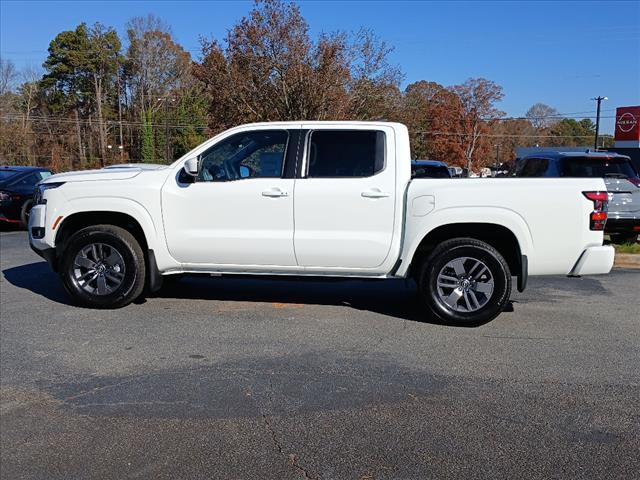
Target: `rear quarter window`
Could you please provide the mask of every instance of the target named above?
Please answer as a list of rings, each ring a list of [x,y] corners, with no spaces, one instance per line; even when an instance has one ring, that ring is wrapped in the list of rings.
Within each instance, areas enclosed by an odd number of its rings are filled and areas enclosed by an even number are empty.
[[[525,160],[523,166],[519,172],[518,176],[523,177],[540,177],[544,176],[548,168],[549,164],[549,160],[545,158],[531,158]]]
[[[561,163],[561,175],[568,177],[601,177],[621,175],[627,177],[635,177],[638,175],[629,159],[623,158],[608,158],[573,157],[563,159]]]

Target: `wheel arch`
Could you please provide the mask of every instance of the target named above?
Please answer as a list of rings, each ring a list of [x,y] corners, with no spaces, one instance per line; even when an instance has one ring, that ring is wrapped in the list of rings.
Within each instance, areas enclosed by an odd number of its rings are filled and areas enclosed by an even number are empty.
[[[130,232],[138,242],[145,252],[149,247],[146,235],[143,228],[138,220],[129,214],[120,211],[98,210],[77,212],[65,217],[58,226],[55,237],[55,244],[58,255],[63,251],[67,241],[73,234],[82,229],[90,226],[101,225],[112,225],[120,227]]]
[[[527,259],[517,235],[509,228],[500,224],[488,222],[460,222],[440,225],[423,234],[420,241],[412,252],[411,259],[406,270],[407,275],[414,276],[417,268],[435,247],[444,241],[455,238],[473,238],[484,242],[495,248],[505,259],[513,276],[518,276],[518,289],[523,290],[526,284],[527,270]]]

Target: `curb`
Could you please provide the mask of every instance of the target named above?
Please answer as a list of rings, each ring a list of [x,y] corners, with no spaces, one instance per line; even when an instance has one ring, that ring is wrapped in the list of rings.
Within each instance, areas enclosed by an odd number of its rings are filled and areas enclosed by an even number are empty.
[[[615,253],[614,267],[621,268],[625,268],[640,269],[640,254],[631,254]]]

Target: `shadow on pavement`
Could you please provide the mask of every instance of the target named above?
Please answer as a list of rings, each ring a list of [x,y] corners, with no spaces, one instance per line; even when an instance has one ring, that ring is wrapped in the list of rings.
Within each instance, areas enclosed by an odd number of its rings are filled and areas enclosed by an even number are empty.
[[[0,221],[0,232],[13,232],[24,231],[27,229],[22,227],[21,226],[21,225],[17,223],[2,221]]]
[[[448,385],[450,379],[424,370],[415,370],[400,363],[391,356],[380,354],[363,356],[361,352],[320,351],[272,357],[268,356],[246,357],[226,362],[215,362],[203,356],[189,366],[123,376],[90,376],[67,383],[42,383],[40,386],[77,413],[92,416],[116,416],[180,418],[221,418],[258,417],[267,412],[272,415],[287,415],[359,408],[372,404],[391,404],[409,400],[407,392],[427,398],[440,394]]]
[[[364,311],[369,311],[397,318],[424,323],[441,324],[439,320],[427,316],[420,306],[416,296],[415,283],[402,280],[351,280],[347,279],[273,278],[258,279],[248,278],[211,278],[204,275],[184,278],[164,288],[153,296],[162,298],[187,299],[288,304],[345,306]],[[67,305],[72,304],[57,275],[50,270],[46,262],[39,262],[6,269],[3,272],[5,279],[14,286],[25,289],[56,302]],[[511,304],[505,311],[513,311]]]
[[[17,287],[29,290],[34,293],[56,302],[66,304],[70,304],[69,299],[59,278],[54,272],[52,272],[46,262],[38,262],[10,268],[3,270],[4,277],[8,282]]]
[[[196,277],[186,277],[170,286],[164,287],[157,295],[165,298],[252,302],[286,304],[345,306],[364,311],[369,311],[403,319],[422,322],[439,323],[434,318],[432,322],[419,308],[414,283],[401,280],[360,280],[340,279],[294,278],[287,277],[262,279],[225,277],[221,278]]]

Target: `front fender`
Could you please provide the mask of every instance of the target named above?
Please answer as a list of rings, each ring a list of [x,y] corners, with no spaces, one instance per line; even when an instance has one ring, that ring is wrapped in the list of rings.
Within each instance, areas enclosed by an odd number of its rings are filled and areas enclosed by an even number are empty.
[[[69,200],[67,204],[67,214],[64,219],[69,217],[74,214],[91,212],[95,211],[121,213],[129,215],[138,222],[145,236],[149,248],[155,250],[159,248],[162,242],[158,234],[160,230],[159,226],[156,226],[151,215],[145,207],[140,203],[130,199],[115,197],[101,196],[99,197],[88,197]]]

